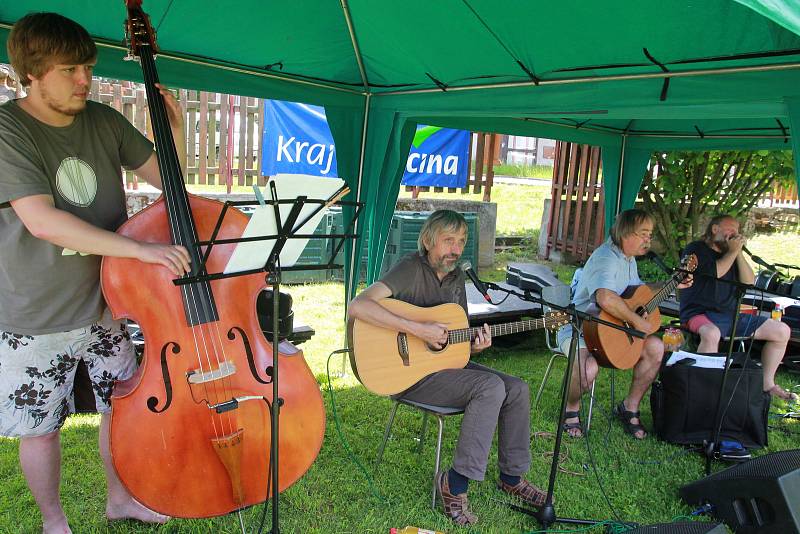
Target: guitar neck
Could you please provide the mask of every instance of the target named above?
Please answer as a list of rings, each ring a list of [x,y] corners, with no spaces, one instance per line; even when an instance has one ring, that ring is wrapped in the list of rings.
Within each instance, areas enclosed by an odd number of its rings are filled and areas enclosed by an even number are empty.
[[[675,273],[672,277],[664,286],[657,291],[653,297],[644,307],[648,314],[652,313],[659,305],[663,301],[670,296],[680,282],[682,275],[681,273]]]
[[[494,325],[490,325],[491,336],[495,337],[527,331],[543,328],[556,322],[554,319],[544,318],[533,319]],[[478,332],[484,329],[481,327],[473,327],[469,328],[448,331],[448,342],[451,343],[471,342],[476,336]]]

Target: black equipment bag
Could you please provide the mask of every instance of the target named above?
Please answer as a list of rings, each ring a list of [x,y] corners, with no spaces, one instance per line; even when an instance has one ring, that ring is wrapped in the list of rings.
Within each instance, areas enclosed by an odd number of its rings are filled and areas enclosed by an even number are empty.
[[[663,367],[657,380],[652,385],[650,398],[655,432],[660,439],[676,444],[695,445],[711,439],[717,404],[723,376],[723,369],[713,369],[677,364]],[[760,364],[746,357],[745,353],[734,353],[721,404],[722,424],[719,441],[726,439],[738,441],[747,448],[761,448],[767,446],[767,425],[771,396],[763,390],[763,374]],[[707,354],[723,358],[725,354]]]

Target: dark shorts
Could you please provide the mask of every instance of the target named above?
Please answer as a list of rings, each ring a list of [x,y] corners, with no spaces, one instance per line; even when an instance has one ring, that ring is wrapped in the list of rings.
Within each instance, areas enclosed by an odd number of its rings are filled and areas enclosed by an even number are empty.
[[[686,322],[686,327],[692,332],[697,333],[702,326],[706,324],[714,324],[720,331],[722,337],[727,337],[730,333],[732,329],[733,319],[731,313],[708,312],[694,316]],[[767,320],[767,317],[755,315],[740,313],[737,325],[736,333],[736,337],[747,337],[752,336],[757,329]]]

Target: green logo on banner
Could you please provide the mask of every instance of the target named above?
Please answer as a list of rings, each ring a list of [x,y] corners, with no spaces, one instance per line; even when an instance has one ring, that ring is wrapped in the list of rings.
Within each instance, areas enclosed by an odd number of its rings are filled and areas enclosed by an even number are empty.
[[[438,131],[442,129],[441,127],[430,126],[426,126],[416,131],[414,138],[412,143],[415,148],[419,148],[429,137]]]

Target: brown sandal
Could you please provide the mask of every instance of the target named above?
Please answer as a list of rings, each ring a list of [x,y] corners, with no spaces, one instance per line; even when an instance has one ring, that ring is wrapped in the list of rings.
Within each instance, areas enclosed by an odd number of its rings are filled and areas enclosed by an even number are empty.
[[[524,479],[520,479],[520,482],[513,486],[507,484],[501,480],[498,479],[497,488],[509,494],[519,498],[528,505],[538,508],[544,505],[547,497],[547,493]]]
[[[442,471],[437,474],[436,483],[437,495],[441,500],[443,508],[444,514],[459,526],[463,526],[475,524],[478,520],[477,516],[470,511],[466,492],[461,494],[455,495],[450,492],[448,479],[446,471]]]

